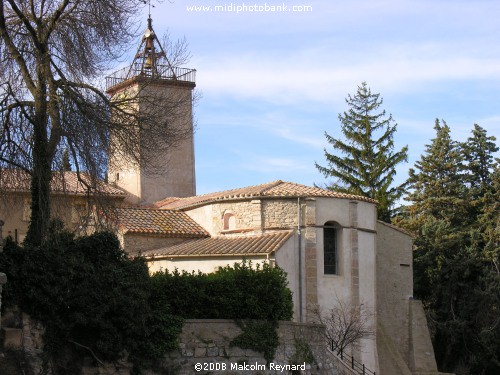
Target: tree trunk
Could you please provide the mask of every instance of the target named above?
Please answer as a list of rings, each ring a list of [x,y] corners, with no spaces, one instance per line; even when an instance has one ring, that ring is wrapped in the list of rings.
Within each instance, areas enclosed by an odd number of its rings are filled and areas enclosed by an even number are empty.
[[[35,98],[35,112],[33,128],[33,149],[32,153],[33,161],[33,173],[31,181],[31,218],[26,238],[25,243],[37,246],[41,245],[46,236],[50,218],[50,209],[51,205],[50,200],[51,162],[48,147],[48,133],[47,129],[48,119],[47,107],[48,107],[46,95],[47,89],[46,85],[42,79],[40,79],[36,97]],[[38,76],[41,78],[42,74]]]

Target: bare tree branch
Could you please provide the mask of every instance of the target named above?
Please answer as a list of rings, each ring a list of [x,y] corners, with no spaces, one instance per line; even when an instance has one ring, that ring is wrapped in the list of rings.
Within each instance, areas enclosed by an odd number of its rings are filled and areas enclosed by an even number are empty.
[[[191,90],[155,90],[156,82],[149,77],[137,77],[138,86],[123,98],[111,97],[93,82],[110,68],[110,63],[128,47],[134,32],[134,19],[142,0],[32,0],[7,0],[0,3],[0,138],[0,168],[21,168],[31,174],[32,214],[26,241],[39,245],[45,236],[50,216],[50,187],[53,171],[61,170],[63,150],[69,149],[70,163],[77,172],[78,180],[95,200],[106,201],[97,197],[103,185],[98,182],[106,176],[108,164],[108,151],[113,150],[117,158],[147,164],[149,170],[156,172],[156,153],[166,153],[192,134],[191,119],[192,97]],[[189,55],[186,41],[172,42],[167,38],[165,42],[166,51],[160,55],[176,66],[187,62]],[[149,109],[137,111],[138,104]]]
[[[327,342],[332,351],[343,352],[347,348],[357,345],[360,340],[373,338],[376,334],[371,324],[374,313],[370,311],[362,305],[356,306],[344,299],[339,299],[336,295],[335,300],[335,307],[322,312],[318,306],[313,309],[313,315],[317,322],[325,326],[325,334]]]

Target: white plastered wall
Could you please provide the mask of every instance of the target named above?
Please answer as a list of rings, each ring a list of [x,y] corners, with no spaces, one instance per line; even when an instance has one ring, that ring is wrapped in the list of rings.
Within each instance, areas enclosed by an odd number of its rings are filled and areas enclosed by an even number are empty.
[[[362,304],[364,309],[371,314],[369,325],[376,327],[376,251],[375,225],[376,221],[376,209],[374,204],[360,201],[351,201],[346,199],[316,198],[317,254],[318,278],[318,304],[323,311],[330,309],[336,304],[337,300],[341,300],[347,303]],[[323,249],[323,225],[330,221],[339,224],[338,253],[338,263],[339,267],[337,275],[325,275],[323,266],[324,262]],[[376,339],[367,339],[361,341],[359,349],[355,354],[371,371],[378,371]],[[353,278],[359,277],[358,283],[353,283]]]
[[[212,273],[218,270],[219,267],[232,266],[236,263],[239,263],[243,261],[243,257],[219,257],[202,256],[198,257],[177,257],[158,259],[152,259],[148,260],[148,265],[150,273],[152,274],[159,271],[165,271],[167,270],[171,272],[177,269],[180,271],[195,272]],[[252,261],[252,264],[256,265],[258,263],[262,264],[268,262],[265,256],[259,257],[246,257],[246,259]]]

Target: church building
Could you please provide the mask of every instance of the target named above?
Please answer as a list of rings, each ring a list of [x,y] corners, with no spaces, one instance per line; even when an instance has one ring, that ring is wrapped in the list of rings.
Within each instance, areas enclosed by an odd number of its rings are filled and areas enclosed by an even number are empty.
[[[315,322],[317,311],[327,312],[341,302],[369,311],[369,324],[375,332],[374,337],[362,339],[350,353],[375,374],[438,374],[425,315],[421,303],[413,298],[412,236],[404,230],[376,219],[376,200],[279,180],[257,185],[196,196],[192,101],[196,70],[172,66],[158,41],[150,18],[133,64],[107,77],[107,92],[113,100],[136,96],[133,107],[127,109],[155,115],[162,122],[162,116],[171,116],[165,123],[182,130],[185,134],[175,146],[161,155],[148,147],[148,128],[141,128],[139,138],[139,160],[130,158],[112,133],[109,158],[107,192],[117,207],[113,222],[123,247],[132,256],[139,255],[145,257],[152,272],[160,270],[178,270],[212,272],[221,266],[231,265],[244,259],[281,267],[286,272],[294,303],[294,320],[298,322]],[[0,216],[6,223],[7,231],[23,234],[22,221],[9,224],[9,217],[2,205]],[[75,181],[73,207],[83,204]],[[24,205],[27,185],[15,192]],[[177,116],[172,117],[165,108],[170,108],[173,102],[178,108]],[[156,165],[154,171],[141,161],[151,160],[153,152]]]

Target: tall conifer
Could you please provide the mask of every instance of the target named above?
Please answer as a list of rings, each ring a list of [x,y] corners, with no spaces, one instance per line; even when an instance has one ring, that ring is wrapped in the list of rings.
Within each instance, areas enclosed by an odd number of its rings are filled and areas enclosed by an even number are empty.
[[[402,186],[393,186],[397,165],[407,160],[407,146],[396,152],[394,150],[394,136],[397,126],[391,115],[387,116],[385,110],[379,109],[383,101],[378,94],[373,94],[364,81],[354,96],[348,95],[346,102],[349,108],[347,112],[339,115],[342,133],[346,141],[334,137],[325,132],[327,140],[338,154],[329,153],[325,148],[325,155],[328,165],[325,167],[315,163],[319,171],[327,177],[333,177],[335,180],[329,188],[336,191],[359,195],[375,199],[379,202],[378,211],[378,219],[390,221],[392,207],[401,196],[403,192]]]
[[[430,319],[437,362],[440,370],[460,374],[500,374],[500,322],[498,313],[500,306],[499,238],[498,193],[499,182],[498,165],[494,161],[494,154],[498,149],[494,137],[488,137],[485,130],[475,125],[472,136],[464,144],[452,141],[449,126],[436,120],[436,136],[426,148],[425,153],[410,172],[409,185],[411,191],[407,198],[411,204],[407,209],[408,215],[397,223],[415,232],[414,271],[414,294],[423,301]]]
[[[71,171],[72,169],[68,148],[65,148],[62,155],[61,168],[62,171]]]
[[[413,203],[409,208],[411,217],[415,220],[415,224],[420,225],[427,214],[438,219],[445,219],[453,224],[461,222],[464,217],[464,195],[465,191],[464,178],[461,167],[463,160],[460,144],[451,139],[450,130],[446,122],[441,123],[436,119],[434,128],[436,132],[436,136],[432,141],[430,145],[426,145],[425,154],[415,164],[415,169],[411,168],[409,172],[408,187],[412,190],[407,199]]]

